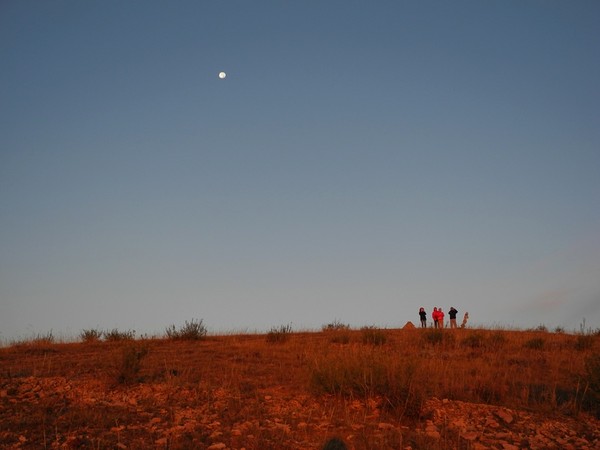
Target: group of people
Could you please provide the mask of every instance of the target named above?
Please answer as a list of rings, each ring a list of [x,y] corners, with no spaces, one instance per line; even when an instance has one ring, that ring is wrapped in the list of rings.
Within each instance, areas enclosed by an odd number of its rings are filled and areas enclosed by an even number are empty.
[[[441,307],[434,307],[431,315],[433,322],[434,328],[444,328],[444,322],[445,314]],[[457,317],[458,310],[453,307],[451,307],[448,314],[450,321],[450,328],[457,328],[456,315]],[[419,311],[420,320],[422,329],[427,327],[427,314],[424,308],[422,306]],[[468,318],[468,312],[465,313],[461,327],[464,328],[466,325]]]

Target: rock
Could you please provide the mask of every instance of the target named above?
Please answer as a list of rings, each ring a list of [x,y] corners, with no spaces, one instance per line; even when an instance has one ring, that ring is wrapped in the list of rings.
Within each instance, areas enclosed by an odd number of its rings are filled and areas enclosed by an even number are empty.
[[[478,437],[478,433],[476,432],[467,432],[462,434],[461,433],[461,437],[466,440],[469,441],[475,441]]]
[[[207,450],[223,450],[227,448],[227,446],[223,443],[216,443],[209,446]]]
[[[511,424],[512,423],[514,419],[513,417],[508,411],[504,410],[499,410],[495,412],[496,416],[500,418],[501,420],[507,424]]]

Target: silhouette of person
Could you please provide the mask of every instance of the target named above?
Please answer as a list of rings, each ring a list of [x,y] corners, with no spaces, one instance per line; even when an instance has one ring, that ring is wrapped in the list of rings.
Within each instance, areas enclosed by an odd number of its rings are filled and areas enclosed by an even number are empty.
[[[453,307],[451,307],[448,314],[449,314],[450,322],[450,328],[457,328],[456,317],[458,310],[457,310]]]
[[[422,306],[419,311],[420,320],[421,326],[422,328],[426,328],[427,324],[426,323],[427,319],[427,315],[425,310]]]

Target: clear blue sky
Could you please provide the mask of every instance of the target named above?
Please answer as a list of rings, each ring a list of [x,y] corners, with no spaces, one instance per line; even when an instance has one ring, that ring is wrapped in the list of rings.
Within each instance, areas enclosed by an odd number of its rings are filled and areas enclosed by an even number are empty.
[[[468,310],[474,324],[511,327],[562,326],[569,330],[600,326],[600,3],[596,1],[136,1],[9,1],[0,2],[0,339],[7,340],[52,332],[55,336],[76,337],[83,328],[120,329],[152,334],[200,317],[211,331],[264,330],[290,322],[294,328],[317,328],[336,319],[354,326],[372,325],[395,327],[418,321],[418,307]]]

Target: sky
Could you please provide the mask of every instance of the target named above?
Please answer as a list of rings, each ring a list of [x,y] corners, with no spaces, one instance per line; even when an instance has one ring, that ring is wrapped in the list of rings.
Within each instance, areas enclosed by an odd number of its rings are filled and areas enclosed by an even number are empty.
[[[472,326],[512,328],[559,327],[573,332],[600,324],[600,27],[600,3],[596,1],[246,1],[35,1],[4,0],[0,7],[0,340],[7,341],[52,333],[55,337],[76,338],[83,329],[135,330],[137,334],[160,335],[168,326],[201,319],[210,332],[263,331],[283,325],[312,330],[337,320],[355,327],[374,325],[393,329],[418,320],[418,308],[469,311]]]

